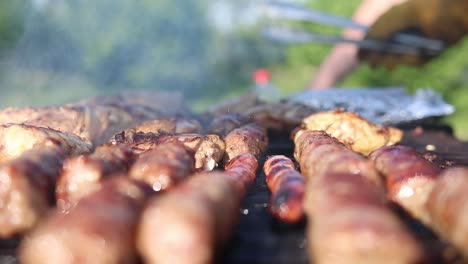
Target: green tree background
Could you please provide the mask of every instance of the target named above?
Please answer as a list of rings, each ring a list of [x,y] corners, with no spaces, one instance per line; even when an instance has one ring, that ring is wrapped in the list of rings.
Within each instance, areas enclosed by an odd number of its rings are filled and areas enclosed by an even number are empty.
[[[276,45],[261,38],[255,26],[234,18],[235,26],[228,31],[221,31],[214,26],[208,15],[213,3],[226,0],[150,0],[128,1],[102,0],[98,1],[84,0],[53,1],[41,8],[34,7],[31,0],[0,1],[0,107],[32,105],[56,105],[99,94],[113,92],[124,89],[181,89],[196,109],[201,109],[219,100],[243,93],[252,87],[250,75],[257,67],[265,67],[271,70],[274,83],[287,95],[303,89],[332,47],[328,45],[315,44],[286,46]],[[430,87],[441,93],[447,101],[455,105],[458,112],[442,121],[451,125],[459,138],[468,139],[468,124],[465,117],[468,113],[468,41],[462,41],[423,67],[418,68],[402,67],[390,72],[381,68],[372,69],[364,64],[338,86],[345,87],[367,87],[400,86],[407,87],[409,92],[421,87]],[[360,0],[338,1],[309,0],[308,5],[312,8],[344,16],[351,16]],[[317,32],[339,34],[338,29],[314,25],[303,25],[305,29]],[[240,14],[251,1],[243,0],[236,1],[232,0],[231,4]]]

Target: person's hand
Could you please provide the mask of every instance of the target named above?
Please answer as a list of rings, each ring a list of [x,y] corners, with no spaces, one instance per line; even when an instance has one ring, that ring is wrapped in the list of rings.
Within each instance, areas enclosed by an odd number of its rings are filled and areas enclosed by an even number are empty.
[[[464,35],[468,33],[468,0],[409,0],[402,4],[395,6],[381,16],[371,27],[366,37],[372,39],[390,39],[397,33],[415,31],[426,37],[442,40],[448,46],[460,40]],[[359,59],[367,62],[373,66],[382,65],[388,68],[392,68],[399,64],[420,65],[428,61],[431,57],[422,57],[415,55],[407,55],[372,51],[368,50],[360,49],[358,55]]]

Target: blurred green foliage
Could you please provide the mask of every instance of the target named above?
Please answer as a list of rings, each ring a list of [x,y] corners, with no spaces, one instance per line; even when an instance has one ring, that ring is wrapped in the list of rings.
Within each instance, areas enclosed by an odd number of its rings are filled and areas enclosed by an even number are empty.
[[[51,1],[44,8],[33,8],[30,0],[0,1],[0,107],[10,106],[59,104],[103,93],[107,93],[123,89],[181,89],[198,110],[218,100],[242,93],[251,88],[251,74],[257,67],[267,67],[272,71],[273,81],[286,95],[304,89],[318,67],[331,49],[331,45],[315,44],[285,46],[272,44],[261,38],[252,25],[240,25],[227,32],[220,31],[213,26],[208,14],[213,0],[152,0],[126,1],[102,0],[98,1],[84,0]],[[451,125],[459,138],[468,139],[468,122],[465,117],[468,113],[468,39],[450,48],[439,57],[420,68],[401,67],[393,71],[377,68],[373,69],[364,64],[341,83],[341,87],[367,87],[404,86],[411,92],[418,88],[429,87],[441,93],[445,99],[456,106],[457,112],[442,121]],[[309,7],[339,15],[350,17],[361,0],[336,1],[308,0]],[[310,24],[300,24],[302,28],[320,33],[340,34],[339,29]],[[248,0],[230,1],[241,10]]]
[[[336,86],[343,87],[386,87],[395,86],[406,87],[410,93],[419,88],[431,88],[439,92],[447,101],[455,106],[456,113],[442,120],[453,128],[456,136],[461,139],[468,140],[468,93],[468,37],[465,40],[451,47],[438,57],[421,67],[415,67],[401,66],[392,71],[381,68],[372,68],[364,63],[341,83]],[[289,46],[287,59],[283,65],[273,66],[274,80],[287,93],[302,90],[312,78],[315,71],[322,61],[331,50],[331,46],[318,44]],[[333,1],[325,1],[309,0],[309,7],[343,16],[351,17],[361,0],[340,1],[340,5]],[[310,25],[305,28],[315,32],[328,33],[332,34],[340,32],[335,29],[324,28],[316,25]]]

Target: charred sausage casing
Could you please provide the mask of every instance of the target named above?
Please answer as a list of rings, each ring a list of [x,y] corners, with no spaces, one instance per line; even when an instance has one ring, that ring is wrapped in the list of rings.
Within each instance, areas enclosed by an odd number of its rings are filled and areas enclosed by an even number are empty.
[[[434,185],[435,181],[441,170],[437,165],[427,160],[414,149],[406,146],[399,145],[395,146],[389,146],[383,147],[373,152],[369,157],[374,163],[377,170],[385,177],[388,195],[390,199],[400,205],[413,216],[426,224],[430,223],[429,215],[425,206],[428,196]]]
[[[230,236],[239,216],[240,203],[247,184],[252,182],[258,165],[255,157],[248,153],[236,158],[239,162],[231,161],[228,171],[202,172],[192,176],[169,191],[151,200],[144,211],[140,222],[137,240],[137,247],[145,263],[213,263],[216,250],[225,243]]]
[[[18,252],[19,260],[24,264],[55,263],[59,264],[66,263],[138,263],[134,243],[136,229],[141,209],[151,191],[146,185],[126,177],[122,176],[110,179],[103,184],[101,189],[81,199],[79,203],[66,214],[56,210],[52,211],[43,222],[22,240]]]
[[[61,148],[55,147],[44,147],[26,151],[19,157],[0,166],[0,237],[10,237],[14,235],[21,234],[33,228],[45,214],[50,206],[53,204],[53,195],[56,179],[60,174],[63,162],[66,157],[65,153]]]
[[[266,128],[258,124],[254,123],[250,123],[233,130],[227,134],[224,140],[226,144],[226,150],[224,160],[226,162],[228,162],[235,157],[242,154],[246,153],[250,153],[258,159],[262,155],[264,154],[267,149],[268,143],[268,138]]]
[[[182,180],[194,171],[195,166],[194,153],[191,149],[186,148],[181,142],[167,142],[159,145],[155,148],[140,155],[132,167],[129,172],[130,177],[143,181],[150,185],[156,191],[164,190],[171,187]]]
[[[130,148],[124,145],[109,145],[100,145],[91,155],[82,155],[70,158],[65,161],[62,172],[57,182],[56,191],[57,206],[63,211],[67,211],[77,203],[79,199],[92,192],[100,188],[101,182],[106,178],[116,173],[123,173],[127,172],[136,157]]]
[[[305,185],[305,179],[295,168],[294,164],[288,157],[281,155],[275,155],[267,159],[263,167],[266,177],[266,182],[271,194],[269,209],[274,216],[280,220],[291,223],[295,223],[302,219],[304,215],[303,206],[302,207]]]

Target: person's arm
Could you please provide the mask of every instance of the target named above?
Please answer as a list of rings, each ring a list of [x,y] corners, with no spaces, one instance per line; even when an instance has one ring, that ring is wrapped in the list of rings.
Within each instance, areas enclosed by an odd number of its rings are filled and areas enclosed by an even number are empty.
[[[358,63],[357,53],[359,48],[352,44],[337,44],[325,60],[324,60],[315,74],[313,79],[308,86],[309,89],[326,89],[333,86],[340,81],[357,67]],[[364,25],[371,25],[385,12],[394,5],[406,1],[404,0],[363,0],[353,16],[353,20]],[[348,29],[343,32],[344,37],[356,39],[363,39],[365,32],[358,30]]]

